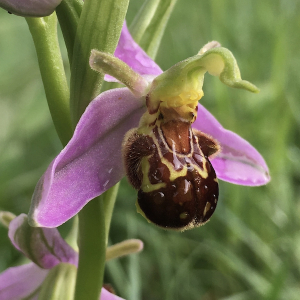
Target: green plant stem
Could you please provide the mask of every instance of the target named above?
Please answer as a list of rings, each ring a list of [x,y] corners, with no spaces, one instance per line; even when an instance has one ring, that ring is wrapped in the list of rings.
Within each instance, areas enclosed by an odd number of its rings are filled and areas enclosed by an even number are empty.
[[[106,249],[105,213],[104,208],[103,201],[98,197],[89,202],[79,213],[79,260],[75,293],[75,300],[82,300],[86,299],[93,300],[98,300],[101,292],[103,277],[103,273],[105,265]]]
[[[75,300],[88,299],[98,299],[101,292],[103,277],[103,272],[105,267],[106,253],[106,249],[111,219],[114,206],[119,186],[117,183],[116,185],[98,197],[89,202],[82,210],[79,214],[79,261],[77,279],[77,283],[85,283],[76,285]]]
[[[54,13],[48,17],[38,18],[26,18],[35,46],[37,54],[39,66],[44,87],[49,108],[53,121],[55,127],[59,137],[63,145],[66,145],[72,135],[72,129],[69,106],[69,90],[66,78],[62,59],[57,37],[57,21],[56,14]]]
[[[113,211],[120,184],[118,182],[116,185],[111,188],[101,196],[103,200],[105,215],[105,219],[106,239],[106,245],[108,241],[109,232],[111,221]]]

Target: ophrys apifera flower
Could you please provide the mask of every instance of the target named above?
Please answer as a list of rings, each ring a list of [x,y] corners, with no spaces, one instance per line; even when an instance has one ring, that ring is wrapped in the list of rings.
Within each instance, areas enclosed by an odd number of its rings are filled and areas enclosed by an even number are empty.
[[[203,79],[206,72],[219,77],[222,82],[230,86],[256,92],[257,88],[250,83],[241,79],[237,64],[231,52],[215,43],[206,45],[197,55],[179,63],[163,73],[159,68],[132,39],[125,26],[116,52],[123,61],[109,54],[93,51],[90,62],[91,68],[110,74],[107,80],[112,80],[112,75],[128,87],[110,90],[101,94],[92,101],[81,118],[69,143],[53,161],[39,182],[34,193],[30,215],[30,223],[37,226],[52,227],[58,226],[76,214],[89,201],[114,185],[125,175],[125,168],[130,181],[139,191],[138,202],[139,210],[151,221],[165,228],[185,229],[200,225],[207,221],[215,209],[218,196],[218,186],[216,178],[243,185],[262,185],[269,181],[268,169],[261,155],[247,142],[237,135],[223,128],[209,112],[197,102],[203,95],[202,89]],[[164,193],[164,201],[159,198]],[[124,151],[122,155],[122,143]]]

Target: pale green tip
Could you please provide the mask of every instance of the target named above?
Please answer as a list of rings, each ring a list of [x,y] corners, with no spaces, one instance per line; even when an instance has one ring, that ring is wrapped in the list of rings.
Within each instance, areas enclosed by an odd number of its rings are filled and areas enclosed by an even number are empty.
[[[6,227],[8,228],[11,221],[17,216],[12,213],[7,211],[0,211],[0,223]]]
[[[178,63],[154,79],[152,86],[150,89],[150,100],[154,107],[165,98],[173,98],[184,93],[188,94],[189,92],[196,91],[201,94],[204,75],[207,72],[212,75],[218,77],[225,84],[234,88],[244,89],[254,93],[259,92],[259,89],[251,83],[242,79],[238,65],[232,53],[228,49],[221,47],[219,43],[215,41],[212,41],[204,46],[199,52],[198,54]]]
[[[228,49],[221,47],[219,43],[215,41],[213,41],[204,46],[199,52],[198,55],[191,58],[191,65],[199,65],[205,68],[211,75],[218,76],[221,81],[225,84],[231,87],[236,88],[244,89],[254,93],[258,93],[259,89],[253,84],[247,81],[241,79],[240,71],[236,60],[232,53]]]
[[[96,71],[104,73],[112,76],[125,85],[129,88],[134,95],[138,98],[146,95],[148,91],[148,84],[147,80],[137,73],[121,60],[112,55],[108,53],[98,51],[94,49],[91,52],[89,63],[91,68]]]
[[[106,261],[124,256],[135,253],[140,252],[143,248],[143,243],[141,240],[137,239],[129,239],[108,247],[106,251]]]

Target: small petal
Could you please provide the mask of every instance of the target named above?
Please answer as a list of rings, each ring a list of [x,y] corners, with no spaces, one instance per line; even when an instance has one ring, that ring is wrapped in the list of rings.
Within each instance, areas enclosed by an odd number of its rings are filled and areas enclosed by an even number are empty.
[[[40,268],[33,263],[23,265],[19,266],[10,268],[6,270],[0,274],[0,300],[7,300],[26,299],[30,300],[37,299],[37,290],[40,286],[46,277],[49,271]]]
[[[0,7],[14,14],[26,17],[41,17],[50,15],[60,3],[63,0],[0,0]]]
[[[126,23],[124,23],[119,41],[114,56],[115,56],[127,64],[135,71],[141,75],[158,75],[162,73],[162,71],[160,68],[145,52],[133,39],[127,27]],[[116,82],[117,80],[111,76],[105,74],[105,81],[112,81]]]
[[[122,162],[122,156],[121,151],[123,138],[126,132],[132,128],[137,126],[142,115],[146,110],[144,100],[135,98],[127,88],[109,90],[101,94],[91,102],[81,118],[69,143],[53,161],[44,174],[37,185],[33,197],[29,217],[30,224],[34,226],[57,227],[78,213],[87,202],[105,191],[117,183],[125,174]]]
[[[216,172],[218,178],[222,180],[241,185],[254,186],[264,185],[270,181],[269,170],[263,158],[255,148],[249,143],[236,134],[223,128],[221,124],[200,104],[198,106],[198,115],[193,127],[210,135],[217,140],[218,140],[221,146],[221,151],[211,162]]]
[[[56,228],[37,228],[29,226],[27,216],[24,214],[21,215],[12,220],[9,226],[9,237],[14,246],[41,268],[48,269],[52,268],[63,261],[77,266],[78,259],[78,255],[63,239]]]

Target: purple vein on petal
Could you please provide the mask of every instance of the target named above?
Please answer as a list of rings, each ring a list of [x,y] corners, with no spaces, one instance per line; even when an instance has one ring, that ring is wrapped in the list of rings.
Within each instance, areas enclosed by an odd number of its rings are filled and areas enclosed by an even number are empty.
[[[135,98],[127,88],[121,88],[108,91],[101,94],[92,101],[81,118],[69,143],[52,162],[36,186],[29,214],[29,220],[31,225],[46,227],[57,227],[78,213],[87,202],[107,190],[119,181],[124,175],[121,150],[123,137],[127,131],[138,125],[140,118],[146,109],[143,100]]]
[[[69,263],[77,266],[78,260],[78,255],[71,246],[69,246],[61,236],[56,228],[38,228],[29,226],[27,217],[24,213],[12,220],[9,226],[9,237],[13,245],[37,265],[42,268],[47,269],[53,268],[53,267],[62,262]]]
[[[162,70],[160,68],[145,52],[133,39],[127,27],[126,23],[124,23],[118,45],[114,54],[118,58],[123,61],[127,64],[135,71],[141,75],[154,75],[156,76],[162,73]],[[111,76],[105,74],[105,81],[112,81],[116,82],[117,80]]]
[[[206,133],[218,140],[221,146],[221,151],[211,162],[216,172],[218,178],[222,180],[241,185],[255,186],[264,185],[270,181],[269,170],[263,158],[257,150],[248,142],[233,132],[225,129],[222,126],[200,103],[198,106],[198,115],[197,119],[193,125],[193,127]]]

